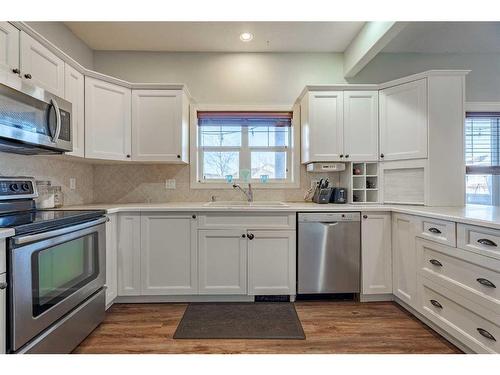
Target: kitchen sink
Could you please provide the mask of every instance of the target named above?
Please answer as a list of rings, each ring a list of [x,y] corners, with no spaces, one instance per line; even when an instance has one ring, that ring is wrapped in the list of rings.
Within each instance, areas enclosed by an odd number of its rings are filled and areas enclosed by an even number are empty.
[[[229,208],[234,207],[259,207],[268,208],[266,207],[275,208],[281,208],[288,207],[288,205],[282,202],[276,201],[262,201],[256,202],[234,201],[217,201],[213,202],[209,202],[204,205],[210,207],[225,207]]]

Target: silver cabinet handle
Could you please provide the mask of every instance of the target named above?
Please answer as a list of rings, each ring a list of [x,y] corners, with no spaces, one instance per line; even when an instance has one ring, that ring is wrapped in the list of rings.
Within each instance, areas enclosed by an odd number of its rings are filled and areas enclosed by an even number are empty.
[[[482,285],[487,287],[496,288],[496,285],[490,281],[484,278],[477,278],[476,281],[480,283]]]
[[[438,308],[442,309],[444,307],[436,300],[431,299],[430,302],[432,305]]]
[[[60,110],[58,104],[56,100],[52,98],[50,101],[54,108],[56,115],[56,128],[55,133],[52,138],[52,142],[56,142],[59,137],[61,129],[61,119]]]
[[[429,262],[433,265],[440,267],[442,267],[443,266],[441,262],[435,259],[430,259]]]
[[[482,245],[484,245],[493,247],[497,247],[497,244],[494,242],[488,239],[479,239],[476,241]]]
[[[428,227],[428,231],[435,234],[441,234],[442,232],[438,229],[434,227],[430,227],[429,229]]]
[[[7,288],[7,283],[3,282],[0,282],[0,290],[3,290]]]
[[[495,337],[490,333],[486,330],[482,328],[477,328],[477,330],[482,336],[487,338],[493,341],[496,341]]]

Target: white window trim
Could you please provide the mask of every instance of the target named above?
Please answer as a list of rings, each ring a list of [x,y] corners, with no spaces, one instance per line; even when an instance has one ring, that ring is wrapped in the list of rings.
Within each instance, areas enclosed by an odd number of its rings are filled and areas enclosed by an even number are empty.
[[[265,184],[254,180],[250,181],[253,187],[260,189],[293,189],[300,188],[300,110],[299,105],[275,105],[271,106],[261,105],[221,105],[199,104],[190,105],[190,189],[232,189],[231,185],[227,183],[213,182],[198,182],[199,159],[198,140],[198,124],[197,111],[234,111],[249,112],[258,111],[293,112],[293,116],[291,126],[291,136],[289,170],[291,174],[291,180],[285,181],[269,181]]]

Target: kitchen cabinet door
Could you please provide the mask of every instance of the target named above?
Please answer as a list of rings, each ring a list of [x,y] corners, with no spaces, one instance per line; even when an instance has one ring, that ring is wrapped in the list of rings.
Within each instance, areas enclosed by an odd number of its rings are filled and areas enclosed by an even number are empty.
[[[184,214],[150,214],[141,216],[141,273],[142,295],[170,295],[197,294],[197,274],[196,217]]]
[[[335,161],[344,160],[341,156],[343,152],[343,91],[326,91],[324,92],[310,92],[302,99],[301,104],[302,163],[306,163],[318,161]]]
[[[85,121],[84,112],[85,99],[84,92],[85,87],[84,80],[84,76],[70,65],[66,64],[65,67],[65,99],[72,103],[72,129],[71,127],[72,135],[73,151],[67,154],[74,156],[84,157],[85,146],[84,139],[85,135],[84,122]]]
[[[189,135],[189,104],[186,94],[181,90],[132,90],[132,160],[143,161],[154,161],[180,163],[187,163],[189,159]]]
[[[417,309],[417,297],[416,278],[417,274],[416,253],[416,227],[413,216],[399,214],[394,214],[392,220],[392,238],[393,260],[393,294],[404,302]]]
[[[64,74],[65,62],[50,51],[39,42],[24,32],[20,33],[20,66],[22,78],[31,84],[42,88],[60,97],[64,97],[65,92],[64,83]]]
[[[423,79],[384,89],[380,91],[380,152],[381,160],[397,160],[427,158],[427,132],[428,128],[427,119],[427,79]]]
[[[6,350],[6,305],[7,301],[6,300],[7,284],[6,273],[2,273],[4,274],[0,274],[0,354],[5,354]]]
[[[234,230],[198,230],[198,260],[199,294],[214,294],[247,295],[247,243],[245,231],[236,229]]]
[[[343,143],[344,147],[343,152],[346,161],[378,161],[378,91],[344,91],[344,116],[343,135],[344,139]]]
[[[12,74],[17,74],[12,71],[15,69],[19,69],[19,43],[20,31],[8,22],[2,21],[0,24],[0,70],[4,70]]]
[[[251,295],[296,295],[296,231],[258,231],[248,230],[248,294]]]
[[[392,260],[391,237],[391,212],[367,212],[362,214],[361,230],[362,266],[362,294],[392,294]]]
[[[92,78],[86,77],[85,80],[85,157],[90,158],[116,160],[130,160],[131,154],[131,90],[120,86]]]
[[[108,221],[106,224],[106,296],[106,306],[110,306],[118,294],[118,279],[117,270],[118,266],[117,262],[118,252],[117,246],[118,246],[117,232],[118,228],[117,218],[117,214],[108,214]]]
[[[129,296],[140,295],[141,291],[141,243],[140,239],[141,235],[140,218],[140,214],[135,215],[119,214],[118,219],[118,270],[118,296]]]

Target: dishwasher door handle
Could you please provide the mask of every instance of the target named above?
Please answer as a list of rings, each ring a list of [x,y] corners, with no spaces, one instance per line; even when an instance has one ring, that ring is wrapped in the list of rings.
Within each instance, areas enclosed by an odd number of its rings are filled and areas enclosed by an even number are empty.
[[[320,224],[321,224],[328,227],[329,228],[336,226],[340,223],[338,222],[320,222]]]

